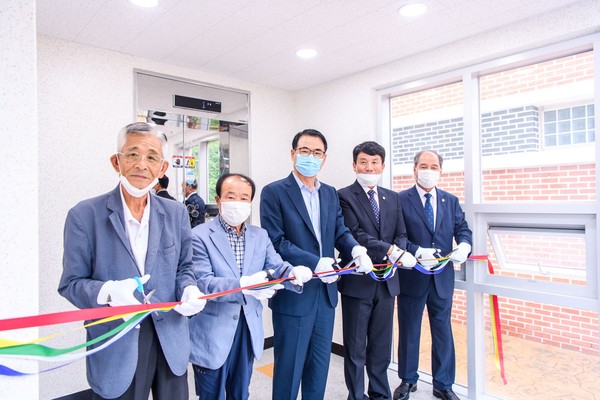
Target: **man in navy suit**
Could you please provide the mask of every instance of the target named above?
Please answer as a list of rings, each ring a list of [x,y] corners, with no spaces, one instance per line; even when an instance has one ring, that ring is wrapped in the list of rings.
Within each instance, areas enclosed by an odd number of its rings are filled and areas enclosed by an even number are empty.
[[[459,400],[452,388],[455,377],[455,352],[451,324],[452,300],[454,288],[454,269],[447,265],[440,273],[428,274],[414,270],[399,270],[400,286],[400,294],[398,298],[399,339],[398,356],[398,374],[402,381],[401,385],[394,391],[394,400],[406,400],[417,388],[421,322],[425,304],[428,311],[432,340],[432,359],[433,395],[444,400]],[[425,150],[417,153],[414,158],[414,175],[417,185],[399,193],[408,235],[408,249],[419,261],[426,271],[437,265],[437,258],[451,253],[450,260],[455,264],[461,264],[465,262],[471,250],[472,234],[465,219],[457,197],[436,187],[442,170],[442,157],[435,151]],[[454,240],[459,245],[452,253]]]
[[[192,229],[198,225],[205,222],[206,206],[203,200],[196,191],[197,189],[197,181],[194,180],[190,182],[183,181],[183,186],[185,197],[184,202],[187,208],[189,216],[190,224]]]
[[[264,341],[261,300],[270,298],[282,287],[301,293],[303,284],[312,278],[312,271],[304,266],[293,267],[277,254],[265,230],[246,223],[251,211],[251,202],[255,194],[255,184],[250,178],[239,174],[224,174],[217,181],[215,199],[219,208],[219,215],[210,222],[200,225],[193,230],[193,264],[199,288],[207,294],[268,282],[267,272],[278,278],[294,276],[294,280],[262,289],[245,290],[217,298],[208,303],[204,311],[190,320],[190,328],[192,347],[191,355],[196,385],[196,392],[200,400],[247,399],[254,358],[260,359],[263,349]]]
[[[398,276],[393,275],[384,281],[377,281],[369,276],[343,275],[338,284],[338,288],[341,293],[343,321],[344,355],[344,370],[346,385],[349,391],[348,400],[391,399],[391,392],[388,381],[387,372],[391,359],[394,301],[399,292]],[[356,180],[353,184],[338,191],[345,224],[350,230],[360,245],[366,247],[371,260],[376,264],[383,264],[399,262],[405,267],[410,268],[416,264],[416,260],[410,253],[405,251],[407,243],[406,228],[398,194],[377,185],[385,166],[385,149],[376,142],[370,141],[357,145],[353,151],[353,168],[356,173]],[[364,375],[365,366],[369,380],[367,396],[364,392]],[[343,257],[341,262],[345,264],[348,260]]]
[[[80,202],[69,211],[65,224],[63,269],[58,292],[78,308],[141,304],[143,292],[154,292],[152,303],[183,301],[168,313],[152,313],[135,329],[105,349],[86,358],[88,381],[93,391],[93,399],[147,399],[151,389],[154,399],[188,399],[187,368],[189,360],[190,347],[187,317],[201,311],[206,303],[197,287],[192,267],[192,239],[186,210],[183,205],[148,193],[170,165],[163,159],[166,143],[163,135],[146,123],[138,122],[126,126],[120,131],[117,141],[117,153],[110,157],[112,166],[119,175],[120,182],[112,192]],[[86,327],[88,340],[96,338],[115,328],[124,321],[115,321]]]
[[[308,129],[296,134],[292,141],[291,158],[294,166],[293,171],[288,177],[268,185],[262,190],[260,206],[262,227],[267,230],[276,250],[284,260],[293,265],[305,265],[315,272],[334,272],[334,249],[338,250],[349,259],[353,259],[360,273],[370,272],[373,267],[365,248],[359,245],[345,226],[337,193],[334,188],[317,180],[316,176],[326,161],[327,142],[324,136],[317,130]],[[272,312],[274,335],[274,354],[273,399],[282,400],[296,400],[302,382],[302,400],[323,400],[329,366],[337,293],[337,275],[325,274],[319,278],[306,283],[302,294],[298,295],[289,291],[280,291],[269,302]]]

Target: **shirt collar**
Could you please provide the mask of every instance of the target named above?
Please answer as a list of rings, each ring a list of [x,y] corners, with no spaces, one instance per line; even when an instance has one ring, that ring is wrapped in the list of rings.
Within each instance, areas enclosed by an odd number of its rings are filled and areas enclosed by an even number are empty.
[[[124,218],[126,222],[133,222],[138,223],[141,225],[147,224],[149,220],[150,208],[150,196],[146,193],[147,200],[142,217],[141,221],[138,222],[133,216],[125,200],[121,187],[119,187],[119,191],[121,199],[124,212]]]
[[[424,198],[424,196],[426,193],[430,193],[432,195],[431,199],[434,200],[437,198],[437,190],[435,186],[431,191],[427,192],[417,185],[415,185],[416,188],[418,193],[419,193],[420,198]]]
[[[227,234],[231,234],[232,233],[236,235],[237,236],[242,236],[245,234],[246,228],[246,224],[244,223],[241,230],[239,235],[237,234],[237,230],[233,227],[232,227],[224,221],[220,214],[219,213],[218,218],[218,219],[221,225]]]
[[[375,192],[376,198],[378,194],[378,186],[376,185],[372,187],[374,188],[370,188],[367,186],[363,185],[359,183],[359,184],[368,196],[368,192],[371,190],[373,190]]]
[[[292,174],[298,185],[301,190],[304,188],[309,191],[311,190],[297,177],[295,173],[292,173]],[[318,179],[315,179],[315,183],[314,190],[318,191],[321,185]]]

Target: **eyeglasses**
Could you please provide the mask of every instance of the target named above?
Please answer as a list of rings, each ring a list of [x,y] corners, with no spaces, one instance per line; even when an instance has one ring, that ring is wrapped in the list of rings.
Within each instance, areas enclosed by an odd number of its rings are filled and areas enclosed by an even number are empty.
[[[156,166],[160,164],[163,160],[160,156],[152,154],[143,156],[139,153],[135,152],[131,152],[123,153],[119,152],[118,154],[123,155],[127,163],[136,163],[140,161],[143,157],[148,165],[152,166]]]
[[[326,155],[324,151],[319,149],[311,150],[309,148],[305,147],[300,147],[302,148],[297,148],[296,150],[300,155],[305,156],[314,155],[315,158],[322,158]]]

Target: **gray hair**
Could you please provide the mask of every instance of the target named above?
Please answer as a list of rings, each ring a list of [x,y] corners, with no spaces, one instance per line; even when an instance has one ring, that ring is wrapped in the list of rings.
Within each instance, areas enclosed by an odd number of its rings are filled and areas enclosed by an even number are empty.
[[[130,134],[134,134],[145,135],[155,137],[159,139],[161,143],[162,151],[162,156],[165,157],[167,156],[167,145],[166,136],[161,132],[156,129],[155,126],[149,124],[145,122],[136,122],[127,125],[121,129],[118,135],[117,142],[117,152],[120,152],[126,141],[126,136]]]
[[[441,155],[439,154],[434,150],[425,149],[416,153],[414,157],[414,167],[417,167],[418,163],[420,157],[423,153],[428,152],[435,154],[438,158],[440,166],[441,169],[443,163],[443,159]]]

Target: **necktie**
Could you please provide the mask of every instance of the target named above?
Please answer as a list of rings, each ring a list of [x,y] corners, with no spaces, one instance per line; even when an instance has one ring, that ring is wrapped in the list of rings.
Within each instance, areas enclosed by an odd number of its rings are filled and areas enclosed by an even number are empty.
[[[375,191],[371,189],[371,190],[368,191],[369,200],[373,210],[376,221],[379,225],[379,208],[376,201],[375,197]]]
[[[426,193],[425,195],[426,199],[424,207],[424,210],[428,225],[431,231],[434,231],[434,215],[433,208],[431,203],[431,199],[432,195],[430,193]]]

